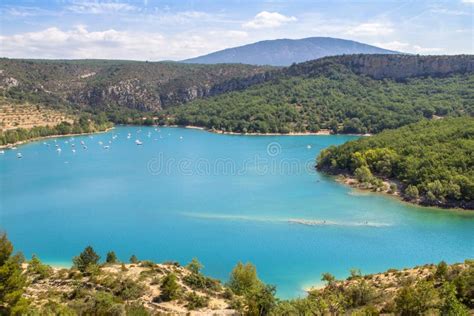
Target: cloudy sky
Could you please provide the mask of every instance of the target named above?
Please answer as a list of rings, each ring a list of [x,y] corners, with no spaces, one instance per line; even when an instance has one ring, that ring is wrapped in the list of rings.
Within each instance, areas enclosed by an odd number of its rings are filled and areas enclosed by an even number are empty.
[[[130,0],[46,0],[42,1],[24,0],[1,0],[0,5],[0,56],[20,58],[97,58],[151,60],[180,60],[227,48],[267,39],[327,36],[354,40],[390,49],[422,54],[474,54],[474,0],[429,1],[417,0],[408,1],[376,0],[355,1],[341,0],[324,1],[318,0],[228,0],[224,1],[210,0]]]

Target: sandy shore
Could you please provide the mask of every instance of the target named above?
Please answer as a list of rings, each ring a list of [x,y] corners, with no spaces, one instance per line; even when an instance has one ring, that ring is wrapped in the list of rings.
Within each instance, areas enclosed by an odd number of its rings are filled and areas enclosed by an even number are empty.
[[[61,138],[78,136],[91,135],[96,134],[105,133],[115,128],[114,126],[103,131],[92,132],[88,133],[80,133],[61,135],[51,135],[40,137],[30,139],[22,141],[17,142],[12,144],[2,145],[0,145],[0,149],[6,149],[18,146],[19,145],[25,144],[36,141],[52,138]]]

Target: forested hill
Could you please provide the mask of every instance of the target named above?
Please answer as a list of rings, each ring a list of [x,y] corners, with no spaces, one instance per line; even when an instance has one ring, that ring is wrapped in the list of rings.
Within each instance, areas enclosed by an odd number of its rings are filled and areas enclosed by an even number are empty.
[[[238,63],[260,65],[288,66],[294,63],[298,63],[329,56],[348,54],[392,54],[396,52],[354,41],[327,37],[312,37],[300,39],[279,39],[262,41],[242,46],[226,49],[201,56],[185,60],[184,63],[201,63],[205,64],[228,63]]]
[[[1,58],[0,63],[0,92],[8,98],[59,107],[70,106],[74,108],[84,109],[91,108],[101,110],[106,110],[112,108],[136,109],[142,111],[156,111],[166,107],[184,103],[194,99],[221,92],[227,86],[223,83],[241,78],[246,78],[266,71],[270,68],[245,65],[189,65],[171,62],[150,62],[99,60],[26,60]]]
[[[162,115],[163,122],[170,124],[195,125],[223,131],[245,133],[258,132],[262,133],[315,132],[321,129],[328,129],[336,133],[377,133],[388,128],[395,128],[427,118],[470,115],[474,115],[474,56],[469,55],[449,56],[366,55],[330,57],[304,63],[267,73],[258,84],[255,79],[263,76],[256,75],[252,84],[242,91],[226,93],[206,100],[198,100],[180,107],[173,108]]]
[[[377,190],[381,189],[384,185],[381,179],[394,179],[399,182],[401,194],[407,200],[427,205],[452,206],[474,209],[474,118],[470,117],[449,118],[420,122],[397,129],[386,131],[374,136],[346,143],[337,147],[331,147],[322,151],[317,160],[317,169],[335,174],[348,174],[355,177],[361,186]],[[392,193],[396,192],[397,188],[391,188]]]
[[[108,119],[117,122],[143,122],[142,118],[159,116],[162,124],[197,125],[214,129],[237,132],[271,132],[314,131],[327,128],[339,133],[375,133],[387,128],[393,128],[414,122],[424,117],[471,115],[473,111],[473,81],[474,57],[469,55],[449,56],[379,55],[349,55],[345,56],[328,57],[283,68],[275,68],[236,64],[201,65],[166,62],[150,62],[91,60],[64,61],[0,59],[0,93],[9,100],[69,109],[79,112],[109,113]]]

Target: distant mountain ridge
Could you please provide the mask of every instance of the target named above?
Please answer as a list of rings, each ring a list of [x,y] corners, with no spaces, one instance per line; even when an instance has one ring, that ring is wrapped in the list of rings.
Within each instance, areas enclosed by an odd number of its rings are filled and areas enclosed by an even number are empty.
[[[351,54],[398,54],[399,52],[384,49],[374,46],[350,40],[326,37],[311,37],[300,39],[288,39],[266,40],[242,46],[226,49],[201,56],[184,60],[181,62],[188,63],[215,64],[220,63],[239,63],[257,65],[288,66],[294,63],[298,63],[316,59],[328,56]]]

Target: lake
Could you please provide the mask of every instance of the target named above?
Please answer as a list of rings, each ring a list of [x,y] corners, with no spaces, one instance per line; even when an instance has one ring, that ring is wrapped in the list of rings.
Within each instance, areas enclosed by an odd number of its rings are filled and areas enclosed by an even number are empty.
[[[320,283],[321,273],[330,272],[339,277],[346,277],[350,268],[360,268],[363,273],[381,272],[391,268],[401,268],[444,260],[451,263],[474,257],[474,212],[446,211],[412,206],[383,195],[356,191],[313,170],[315,158],[321,149],[357,138],[353,136],[252,136],[220,135],[192,129],[122,126],[106,133],[74,137],[48,139],[23,145],[0,156],[0,227],[8,233],[17,250],[21,250],[28,258],[34,253],[47,263],[65,265],[87,245],[92,245],[104,258],[107,251],[113,249],[124,262],[134,253],[139,259],[150,259],[160,262],[171,260],[186,264],[195,256],[205,265],[204,273],[225,281],[234,265],[239,261],[254,263],[262,280],[277,285],[278,296],[284,298],[303,296],[305,288]],[[138,138],[142,145],[134,143]],[[19,152],[24,158],[16,158]]]

